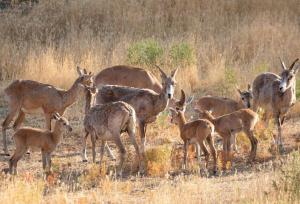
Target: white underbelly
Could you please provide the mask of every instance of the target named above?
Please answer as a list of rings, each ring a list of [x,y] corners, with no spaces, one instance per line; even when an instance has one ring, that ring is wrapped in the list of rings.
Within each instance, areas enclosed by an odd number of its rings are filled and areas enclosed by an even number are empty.
[[[44,112],[42,108],[33,109],[29,109],[21,108],[21,109],[24,113],[31,114],[43,114]]]

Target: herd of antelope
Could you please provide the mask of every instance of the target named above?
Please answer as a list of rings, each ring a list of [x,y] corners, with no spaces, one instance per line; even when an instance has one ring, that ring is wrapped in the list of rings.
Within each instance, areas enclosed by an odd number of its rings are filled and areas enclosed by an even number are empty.
[[[250,140],[251,145],[250,162],[255,159],[258,141],[254,134],[255,125],[258,121],[258,115],[256,111],[260,108],[264,109],[266,114],[273,117],[279,132],[274,138],[274,144],[280,152],[284,151],[281,130],[286,114],[296,101],[296,74],[300,66],[296,65],[298,58],[288,68],[281,59],[282,72],[278,75],[270,72],[259,74],[245,92],[238,89],[241,101],[237,101],[227,98],[212,96],[205,96],[200,98],[194,103],[193,108],[199,115],[199,119],[187,121],[185,117],[186,106],[192,102],[193,97],[186,98],[185,92],[181,89],[181,97],[179,101],[173,98],[176,83],[177,68],[168,75],[157,65],[161,78],[160,83],[154,75],[144,69],[127,66],[116,66],[104,69],[95,76],[83,69],[77,67],[78,77],[69,90],[63,90],[50,85],[30,80],[14,80],[4,91],[5,97],[8,102],[8,114],[2,124],[4,155],[9,156],[6,130],[16,116],[13,126],[14,132],[13,136],[16,147],[15,151],[9,160],[9,172],[16,174],[17,163],[30,147],[41,148],[43,168],[47,173],[51,169],[51,154],[55,149],[61,139],[63,128],[73,131],[67,119],[63,117],[65,110],[77,100],[81,95],[85,94],[85,115],[83,120],[84,128],[82,160],[87,162],[86,147],[86,140],[90,134],[92,145],[92,151],[93,163],[96,159],[95,145],[97,140],[101,141],[100,152],[100,165],[105,149],[111,158],[115,157],[106,141],[113,141],[119,149],[120,157],[117,173],[121,175],[126,154],[126,150],[120,138],[122,132],[127,132],[134,147],[139,161],[139,172],[145,172],[145,153],[147,124],[155,122],[158,115],[168,107],[170,114],[171,122],[177,125],[180,131],[180,136],[184,143],[184,157],[183,168],[187,168],[187,149],[190,144],[195,144],[198,160],[200,165],[200,149],[204,153],[207,167],[210,153],[213,156],[213,172],[217,171],[217,156],[214,141],[215,130],[223,140],[223,150],[225,154],[223,168],[232,149],[237,151],[236,142],[236,133],[243,131]],[[27,127],[20,127],[26,114],[32,114],[38,112],[43,112],[46,122],[46,129]],[[141,146],[136,142],[136,127],[138,128],[141,139]],[[206,149],[206,142],[209,146],[210,152]],[[51,120],[56,121],[51,128]]]

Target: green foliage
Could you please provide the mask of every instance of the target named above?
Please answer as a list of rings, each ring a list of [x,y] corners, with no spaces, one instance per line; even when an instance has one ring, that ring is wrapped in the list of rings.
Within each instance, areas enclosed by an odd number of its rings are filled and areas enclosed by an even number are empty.
[[[176,44],[171,47],[169,56],[170,54],[171,63],[174,65],[187,66],[192,64],[196,62],[194,52],[192,48],[189,44],[183,42],[183,43]]]
[[[299,99],[300,97],[300,79],[297,79],[296,84],[296,99]]]
[[[220,94],[224,96],[228,96],[232,95],[235,91],[235,87],[238,81],[237,79],[237,75],[233,69],[231,68],[226,68],[224,72],[224,81],[223,81],[217,85],[219,90]]]
[[[146,39],[148,40],[143,40],[135,43],[128,48],[127,56],[127,60],[130,64],[139,65],[153,65],[158,64],[158,62],[162,60],[163,53],[163,49],[160,44],[156,41],[152,39]]]

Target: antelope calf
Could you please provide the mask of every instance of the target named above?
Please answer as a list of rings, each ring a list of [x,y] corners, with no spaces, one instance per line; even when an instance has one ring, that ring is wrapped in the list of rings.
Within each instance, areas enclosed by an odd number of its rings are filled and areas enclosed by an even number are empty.
[[[136,140],[135,132],[136,124],[136,114],[134,108],[128,104],[120,101],[114,102],[98,105],[91,107],[92,103],[93,94],[91,90],[87,88],[86,99],[86,103],[91,105],[85,108],[90,110],[86,114],[84,120],[84,125],[85,131],[91,135],[93,156],[93,161],[95,161],[95,147],[96,139],[101,139],[100,156],[100,166],[102,161],[104,152],[105,145],[107,140],[114,141],[118,148],[119,148],[121,161],[120,161],[118,169],[118,175],[122,174],[124,159],[125,161],[126,152],[125,148],[120,138],[122,132],[127,132],[136,151],[139,161],[139,167],[142,171],[142,159],[146,158],[141,154],[138,146]]]
[[[254,79],[253,84],[253,110],[257,111],[258,107],[262,108],[266,111],[267,115],[272,115],[275,120],[276,125],[278,130],[278,136],[274,138],[274,144],[279,148],[280,152],[284,150],[283,146],[282,137],[282,126],[286,115],[291,107],[295,104],[296,100],[296,75],[298,71],[300,66],[295,66],[299,59],[297,59],[287,68],[283,61],[280,58],[282,70],[280,76],[273,73],[263,73],[259,75]]]
[[[251,86],[252,85],[248,84],[248,89],[244,91],[237,89],[237,90],[239,94],[240,98],[239,102],[232,99],[223,97],[211,96],[206,96],[199,98],[195,105],[194,104],[194,108],[199,110],[202,111],[210,111],[213,116],[216,117],[231,113],[238,110],[245,108],[249,108],[251,107],[252,97],[253,99]],[[232,138],[233,146],[234,151],[237,151],[236,140],[236,138]]]
[[[187,122],[184,115],[184,111],[178,110],[176,110],[172,108],[170,108],[171,114],[171,123],[175,124],[179,127],[180,131],[180,136],[181,138],[184,142],[184,168],[188,167],[187,166],[187,160],[188,148],[189,144],[194,143],[198,144],[196,147],[199,148],[198,145],[200,145],[201,148],[205,155],[206,163],[206,168],[208,167],[209,157],[209,153],[204,142],[205,140],[208,142],[214,161],[214,165],[213,169],[214,173],[216,173],[217,167],[217,157],[215,148],[213,142],[214,126],[209,120],[203,119],[199,119],[191,122]],[[199,149],[197,151],[197,158],[200,166],[200,153]],[[183,90],[182,93],[184,93]]]
[[[215,118],[210,112],[206,111],[201,111],[197,110],[199,113],[200,118],[206,119],[210,121],[214,124],[216,131],[222,137],[223,141],[223,148],[225,155],[223,166],[224,169],[227,161],[228,155],[231,150],[231,138],[236,134],[242,131],[246,134],[249,139],[251,143],[251,151],[249,160],[252,161],[255,159],[258,141],[254,135],[253,131],[254,131],[255,126],[258,121],[258,115],[253,111],[249,109],[242,109],[229,114],[228,114]]]
[[[16,145],[15,151],[13,155],[9,161],[9,169],[10,173],[17,174],[17,163],[30,147],[36,147],[41,149],[42,157],[43,169],[45,170],[47,166],[47,171],[50,171],[51,165],[51,154],[55,149],[61,139],[62,131],[62,127],[65,126],[69,132],[73,130],[69,124],[68,120],[62,117],[57,113],[52,115],[52,119],[56,120],[53,130],[46,130],[34,128],[26,127],[21,128],[16,131],[13,137]]]

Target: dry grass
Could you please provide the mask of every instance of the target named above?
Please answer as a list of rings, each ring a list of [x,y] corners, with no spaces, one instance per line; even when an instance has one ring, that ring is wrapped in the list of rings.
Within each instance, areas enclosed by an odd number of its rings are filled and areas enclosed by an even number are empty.
[[[144,39],[151,38],[159,42],[166,52],[163,61],[165,69],[170,70],[171,66],[168,51],[173,45],[182,42],[188,43],[193,49],[196,56],[194,65],[180,68],[178,77],[180,87],[185,88],[188,92],[199,90],[201,94],[205,93],[212,94],[232,94],[233,90],[226,91],[228,87],[218,86],[224,79],[224,74],[228,68],[234,71],[237,84],[243,87],[253,79],[254,75],[264,70],[275,71],[279,69],[278,56],[282,57],[289,62],[300,55],[300,46],[297,42],[300,36],[298,0],[283,1],[268,0],[263,2],[256,0],[242,2],[237,0],[231,1],[218,0],[214,1],[183,0],[165,1],[160,0],[140,1],[131,1],[115,0],[108,2],[104,1],[84,0],[63,1],[57,0],[44,0],[32,7],[22,7],[18,9],[8,9],[0,12],[0,34],[0,79],[23,78],[36,79],[66,87],[70,84],[75,75],[74,67],[78,64],[96,72],[108,66],[119,64],[126,64],[127,50],[132,43]]]

